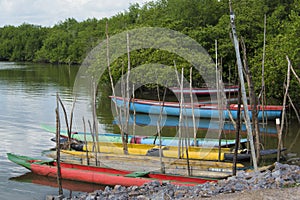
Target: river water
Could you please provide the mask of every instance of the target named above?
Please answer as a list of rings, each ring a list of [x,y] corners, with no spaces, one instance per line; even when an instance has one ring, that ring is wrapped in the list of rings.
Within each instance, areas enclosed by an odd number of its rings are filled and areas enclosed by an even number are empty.
[[[42,156],[41,152],[52,148],[56,145],[50,140],[54,135],[42,129],[42,125],[55,126],[56,93],[58,93],[69,112],[73,101],[72,91],[73,85],[79,66],[72,66],[37,64],[28,64],[8,62],[0,62],[0,131],[0,161],[1,165],[0,172],[0,200],[19,199],[27,200],[38,199],[45,199],[45,195],[57,194],[58,190],[55,186],[57,180],[33,175],[28,170],[13,163],[7,160],[6,153],[10,152],[35,157],[46,158]],[[106,92],[102,92],[100,106],[98,106],[97,115],[99,122],[99,132],[118,132],[116,126],[112,124],[113,120],[111,112],[110,101]],[[288,134],[284,134],[284,145],[293,156],[300,157],[300,139],[299,132],[300,126],[294,122],[289,122]],[[75,194],[85,191],[91,191],[104,186],[87,184],[72,182],[65,182],[64,195]],[[264,137],[264,143],[265,147],[276,148],[277,140],[274,134],[269,137]],[[78,107],[88,107],[82,110],[89,110],[88,105],[82,105]],[[81,121],[81,116],[79,116],[77,121]],[[80,109],[77,113],[83,114]],[[73,127],[77,127],[76,122]],[[76,111],[74,115],[76,119]]]

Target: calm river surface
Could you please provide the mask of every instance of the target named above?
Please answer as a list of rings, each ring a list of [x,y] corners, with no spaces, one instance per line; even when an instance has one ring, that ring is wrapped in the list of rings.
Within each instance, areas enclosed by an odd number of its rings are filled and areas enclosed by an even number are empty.
[[[78,67],[59,66],[35,64],[20,64],[9,62],[0,62],[0,130],[0,161],[1,165],[0,172],[0,200],[18,199],[27,200],[38,199],[36,200],[45,199],[46,195],[58,193],[58,188],[50,186],[55,184],[55,180],[33,175],[27,170],[7,160],[6,153],[10,152],[35,157],[42,157],[41,152],[52,148],[56,145],[50,140],[54,135],[42,129],[41,125],[46,125],[55,126],[56,93],[59,93],[69,112],[73,101],[72,93],[73,85]],[[117,132],[116,128],[112,123],[111,109],[108,97],[109,94],[104,94],[98,110],[98,115],[100,131],[107,132]],[[300,158],[300,133],[298,133],[300,126],[295,123],[290,123],[288,134],[284,136],[284,146],[288,149],[288,153],[292,153],[296,156]],[[92,191],[102,186],[66,182],[64,192],[66,196],[71,193],[75,194],[81,191]],[[266,147],[276,148],[277,140],[274,136],[269,137],[265,136],[264,141]],[[82,116],[78,116],[78,121],[82,120]],[[79,114],[84,114],[79,110]],[[89,105],[80,105],[83,107]]]

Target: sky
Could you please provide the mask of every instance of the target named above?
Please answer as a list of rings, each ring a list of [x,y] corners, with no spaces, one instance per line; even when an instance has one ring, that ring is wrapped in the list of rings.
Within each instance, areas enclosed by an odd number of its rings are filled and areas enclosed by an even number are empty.
[[[106,17],[110,17],[118,13],[123,12],[129,8],[130,4],[138,3],[141,7],[145,2],[149,2],[151,0],[0,0],[0,27],[8,25],[18,26],[24,23],[26,23],[44,26],[52,26],[68,18],[74,18],[78,21],[82,21],[91,18],[95,18],[100,19]]]

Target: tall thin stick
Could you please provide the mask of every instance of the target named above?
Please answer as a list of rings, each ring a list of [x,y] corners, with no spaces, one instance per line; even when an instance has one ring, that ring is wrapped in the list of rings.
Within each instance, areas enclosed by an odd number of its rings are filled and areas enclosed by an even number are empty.
[[[240,132],[240,118],[241,102],[241,94],[240,85],[239,83],[238,99],[238,108],[237,112],[236,129],[236,136],[235,145],[233,161],[233,174],[235,177],[236,173],[236,168],[237,156],[239,147],[240,139],[239,140]]]
[[[253,84],[251,71],[249,69],[247,60],[247,56],[246,47],[243,39],[242,38],[241,43],[243,51],[244,59],[244,69],[246,76],[247,81],[249,89],[250,104],[252,111],[252,120],[254,128],[254,134],[256,146],[256,151],[257,161],[259,164],[260,156],[260,137],[259,126],[258,117],[257,104],[256,97],[254,89],[254,84]]]
[[[87,146],[86,131],[86,125],[84,117],[81,119],[83,120],[84,132],[84,140],[86,149],[87,151]],[[90,165],[89,160],[89,153],[90,152],[86,151],[86,155],[87,165]]]
[[[298,81],[300,85],[300,79],[293,68],[291,64],[290,68],[291,66],[291,70],[294,75]]]
[[[266,97],[265,88],[264,71],[265,54],[266,40],[266,13],[264,16],[264,36],[263,47],[262,64],[262,93],[261,91],[262,95],[261,97],[262,103],[262,120],[263,124],[265,124],[264,113],[265,115],[264,111],[265,99]]]
[[[124,151],[125,154],[127,154],[127,145],[128,144],[124,145],[124,134],[121,116],[120,116],[118,108],[116,102],[115,88],[114,87],[113,79],[111,71],[110,63],[109,50],[109,41],[108,28],[108,24],[106,21],[106,38],[107,56],[106,54],[107,59],[107,63],[108,71],[110,79],[111,86],[112,90],[113,97],[115,104],[115,110],[117,117],[118,115],[119,121],[119,128],[121,132],[122,142],[123,142],[123,146],[125,146]]]
[[[73,119],[74,111],[76,100],[76,95],[75,98],[74,98],[71,110],[70,117],[70,133],[72,133]]]
[[[164,106],[165,95],[166,89],[165,90],[163,98],[163,102],[162,105],[161,104],[160,95],[159,86],[157,82],[157,94],[159,102],[159,103],[161,106],[160,109],[160,112],[159,117],[157,121],[157,131],[156,136],[154,140],[154,141],[153,145],[154,144],[156,143],[156,139],[158,135],[159,141],[159,151],[160,165],[160,169],[161,173],[165,173],[165,170],[164,165],[162,159],[162,144],[161,135],[160,124],[162,116],[162,114]]]
[[[67,127],[68,139],[68,149],[70,149],[71,139],[71,131],[69,126],[67,113],[64,105],[62,101],[59,96],[57,97],[60,104],[62,108],[64,113],[65,121]]]
[[[180,91],[181,91],[180,108],[180,124],[179,122],[180,127],[179,128],[181,137],[182,137],[183,127],[183,108],[185,112],[185,106],[183,94],[183,86],[184,70],[182,67],[181,74]],[[184,141],[183,141],[184,143],[186,155],[187,167],[188,174],[189,176],[191,175],[189,159],[189,146],[187,140],[187,132],[185,129]],[[193,105],[192,106],[193,108]],[[183,156],[183,153],[182,154]]]
[[[99,152],[100,152],[100,147],[99,138],[98,123],[96,110],[97,110],[96,100],[96,96],[97,90],[96,84],[97,83],[93,82],[93,126],[94,134],[96,142],[96,151]]]
[[[253,161],[254,170],[256,171],[258,170],[257,165],[256,154],[254,146],[252,131],[252,126],[251,128],[249,113],[247,99],[243,74],[243,68],[240,56],[239,45],[237,37],[236,29],[234,19],[235,17],[232,8],[231,4],[231,0],[229,0],[230,14],[230,18],[233,36],[234,43],[236,54],[237,61],[238,67],[238,72],[241,85],[242,101],[243,101],[245,116],[246,120],[246,124],[247,132],[250,143],[251,153]]]
[[[180,94],[180,107],[179,124],[179,135],[178,152],[178,158],[181,158],[182,157],[181,152],[182,143],[181,145],[182,137],[182,129],[183,121],[182,123],[183,117],[183,89],[183,69],[182,67],[181,74],[180,89],[181,93]]]
[[[160,122],[162,120],[160,120],[162,116],[163,107],[164,105],[162,105],[160,111],[159,120],[158,118],[157,125],[157,132],[159,139],[159,151],[160,165],[160,169],[161,173],[165,173],[165,170],[164,165],[162,161],[162,144],[161,137]],[[159,101],[159,103],[161,103],[160,100],[159,87],[157,83],[157,93]],[[155,145],[155,142],[156,138],[155,138],[154,143]],[[164,100],[163,99],[163,104],[164,104]]]
[[[90,130],[92,138],[93,144],[92,152],[94,152],[95,156],[95,165],[97,166],[98,161],[97,158],[96,144],[95,137],[92,127],[90,120],[88,120],[88,123]],[[87,151],[88,151],[87,147],[86,150]]]
[[[283,107],[281,119],[281,123],[280,132],[278,134],[278,145],[277,160],[279,163],[281,153],[282,143],[282,133],[284,125],[285,114],[286,108],[286,103],[288,92],[289,87],[290,83],[290,75],[291,67],[291,63],[287,55],[286,58],[288,63],[287,76],[287,81],[286,88],[283,101]]]
[[[133,125],[133,134],[132,132],[133,136],[134,137],[135,137],[136,127],[136,111],[134,107],[134,104],[135,100],[134,102],[135,98],[135,84],[133,84],[132,88],[133,94],[132,92],[133,96],[133,99],[132,104],[134,109],[133,110],[133,118],[134,116]]]
[[[197,146],[197,131],[195,118],[194,111],[194,104],[192,92],[192,72],[193,68],[191,66],[190,71],[190,97],[191,101],[192,113],[193,126],[194,142],[194,146]]]
[[[130,46],[129,35],[127,32],[126,36],[127,44],[127,49],[128,65],[127,69],[126,86],[126,96],[128,100],[128,106],[126,108],[126,123],[125,127],[126,137],[124,142],[123,143],[124,152],[127,152],[128,132],[129,133],[128,129],[129,125],[129,116],[130,102],[129,100],[131,99],[129,94],[130,88],[129,81],[131,68],[130,55]]]
[[[62,181],[60,161],[60,125],[59,108],[59,96],[58,94],[56,95],[57,99],[57,107],[55,111],[56,111],[56,153],[57,159],[56,157],[57,165],[57,181],[59,189],[59,195],[62,195],[63,193],[62,185]]]
[[[159,125],[162,119],[163,109],[165,104],[165,100],[167,88],[164,89],[162,104],[161,103],[159,91],[159,87],[157,82],[157,89],[158,99],[161,106],[160,108],[160,112],[158,120],[159,123]],[[157,143],[156,142],[157,137],[159,137],[159,140],[161,140],[161,136],[158,134],[161,134],[160,128],[156,130],[158,131],[157,132],[154,139],[153,144]]]
[[[218,55],[217,48],[218,50],[217,44],[217,40],[215,40],[215,52],[216,60],[215,67],[216,79],[217,97],[218,105],[219,119],[218,136],[219,141],[218,152],[219,152],[218,157],[218,161],[220,161],[221,153],[221,136],[222,128],[223,128],[221,124],[222,124],[221,121],[223,118],[223,112],[221,107],[222,103],[221,102],[220,87],[220,74],[218,68]]]
[[[299,124],[300,122],[300,117],[296,107],[295,106],[289,94],[287,94],[287,96],[292,107],[296,115],[298,122]],[[285,87],[286,89],[286,86]]]
[[[123,102],[123,115],[122,113],[122,109],[120,109],[120,114],[121,118],[124,114],[125,117],[125,119],[124,123],[122,118],[122,122],[123,122],[121,133],[122,139],[123,150],[124,154],[128,154],[127,143],[126,135],[128,134],[127,125],[127,111],[129,111],[129,108],[131,99],[127,98],[126,97],[126,84],[124,78],[124,66],[122,63],[122,68],[121,85],[121,91],[122,97],[124,101]]]

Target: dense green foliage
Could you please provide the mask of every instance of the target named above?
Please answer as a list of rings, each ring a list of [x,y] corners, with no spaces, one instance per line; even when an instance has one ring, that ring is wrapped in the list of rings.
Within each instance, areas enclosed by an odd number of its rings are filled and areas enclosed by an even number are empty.
[[[189,36],[201,44],[214,59],[215,49],[215,40],[218,40],[218,54],[222,68],[224,80],[232,82],[236,81],[236,60],[234,48],[232,42],[229,14],[228,0],[158,0],[144,5],[132,4],[127,11],[118,14],[108,19],[88,19],[80,23],[74,19],[67,19],[52,27],[44,27],[28,24],[24,24],[17,27],[7,26],[0,28],[0,60],[19,61],[27,61],[57,63],[80,64],[91,50],[105,38],[106,22],[109,26],[109,34],[113,35],[129,29],[141,27],[163,27],[173,29]],[[267,95],[270,99],[281,101],[283,94],[283,83],[286,77],[287,65],[286,56],[289,57],[295,70],[300,74],[300,42],[299,38],[300,34],[300,0],[234,0],[232,4],[235,13],[238,36],[245,41],[249,66],[253,73],[256,91],[260,93],[261,79],[263,46],[264,14],[267,18],[266,52],[265,63],[265,78]],[[178,68],[185,67],[188,75],[189,64],[166,52],[151,49],[131,53],[132,68],[144,63],[153,63],[158,62],[171,65],[175,59]],[[116,80],[121,74],[121,64],[126,71],[127,59],[127,54],[113,64],[113,73]],[[292,77],[290,95],[298,98],[299,88],[299,83]],[[200,85],[199,77],[194,77],[195,85]]]

